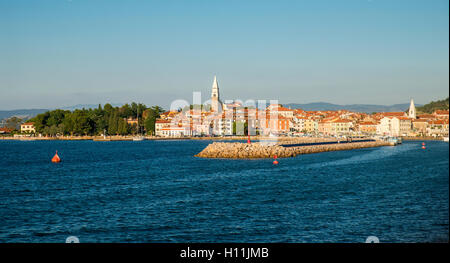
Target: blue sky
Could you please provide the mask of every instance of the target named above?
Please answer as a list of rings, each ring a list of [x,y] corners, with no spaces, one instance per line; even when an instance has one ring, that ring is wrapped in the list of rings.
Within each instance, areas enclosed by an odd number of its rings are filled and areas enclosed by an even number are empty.
[[[412,96],[418,104],[447,97],[449,93],[449,2],[445,0],[389,0],[241,1],[191,1],[41,0],[0,0],[0,109],[35,108],[48,108],[83,104],[141,102],[151,105],[158,104],[165,107],[175,99],[192,100],[192,91],[201,91],[204,97],[209,96],[214,74],[218,76],[222,99],[277,99],[283,103],[304,103],[322,101],[340,104],[386,104],[407,103]]]

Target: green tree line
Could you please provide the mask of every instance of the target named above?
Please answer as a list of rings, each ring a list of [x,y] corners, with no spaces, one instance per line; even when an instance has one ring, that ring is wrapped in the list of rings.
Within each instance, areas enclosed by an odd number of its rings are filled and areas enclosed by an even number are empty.
[[[114,107],[110,104],[106,104],[102,107],[101,105],[94,109],[79,109],[72,111],[57,109],[40,114],[28,121],[33,122],[37,133],[53,136],[58,134],[63,135],[98,135],[103,134],[105,130],[107,135],[125,135],[143,133],[154,134],[156,120],[164,110],[158,106],[147,107],[147,105],[134,103],[124,105],[120,107]],[[128,118],[139,119],[139,125],[126,123]]]
[[[419,112],[426,113],[432,113],[436,110],[448,110],[449,108],[449,98],[447,98],[443,100],[433,101],[427,104],[420,107],[417,107],[417,111]]]

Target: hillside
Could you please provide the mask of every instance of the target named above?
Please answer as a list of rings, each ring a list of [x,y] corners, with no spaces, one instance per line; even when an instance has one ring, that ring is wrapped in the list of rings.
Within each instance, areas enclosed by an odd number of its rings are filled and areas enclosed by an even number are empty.
[[[17,110],[9,110],[1,111],[0,109],[0,120],[5,119],[12,117],[17,117],[23,119],[28,119],[33,117],[37,115],[38,114],[43,113],[47,111],[47,109],[21,109]]]
[[[39,114],[46,112],[54,109],[19,109],[15,110],[0,110],[0,120],[5,119],[7,119],[13,117],[17,117],[26,120],[34,117]],[[97,108],[99,104],[79,104],[77,105],[65,107],[60,107],[59,109],[72,111],[76,109],[81,109],[86,108],[84,109]],[[114,107],[118,107],[122,105],[123,104],[116,103],[112,103],[110,104]]]
[[[443,100],[433,101],[427,104],[420,107],[417,107],[417,111],[419,112],[426,113],[432,113],[436,110],[448,110],[449,108],[449,98],[447,98]]]

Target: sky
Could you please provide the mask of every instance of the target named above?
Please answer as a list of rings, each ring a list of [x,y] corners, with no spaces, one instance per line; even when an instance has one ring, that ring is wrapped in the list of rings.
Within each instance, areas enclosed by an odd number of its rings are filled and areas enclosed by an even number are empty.
[[[449,96],[449,0],[339,0],[254,1],[231,0],[225,1],[203,0],[178,1],[170,0],[153,1],[87,0],[0,0],[0,110],[28,108],[53,108],[82,104],[127,103],[133,101],[166,107],[174,100],[181,99],[191,102],[193,91],[202,91],[202,102],[210,96],[213,79],[216,74],[222,99],[276,99],[283,103],[328,102],[338,104],[387,104],[408,103],[412,97],[419,105]]]

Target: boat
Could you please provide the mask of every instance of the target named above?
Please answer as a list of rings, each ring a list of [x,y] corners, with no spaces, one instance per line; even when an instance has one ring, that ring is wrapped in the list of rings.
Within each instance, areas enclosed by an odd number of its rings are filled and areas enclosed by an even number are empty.
[[[449,142],[449,137],[447,136],[448,137],[443,137],[443,141],[445,142]]]
[[[143,136],[136,136],[131,139],[134,141],[144,141],[146,138]]]
[[[394,144],[392,145],[397,145],[402,143],[401,139],[397,137],[387,137],[386,140],[388,142]]]
[[[143,136],[140,132],[141,128],[140,130],[139,119],[139,107],[137,110],[137,122],[138,120],[137,129],[138,127],[137,135],[132,138],[133,141],[142,141],[146,140],[145,136]]]

